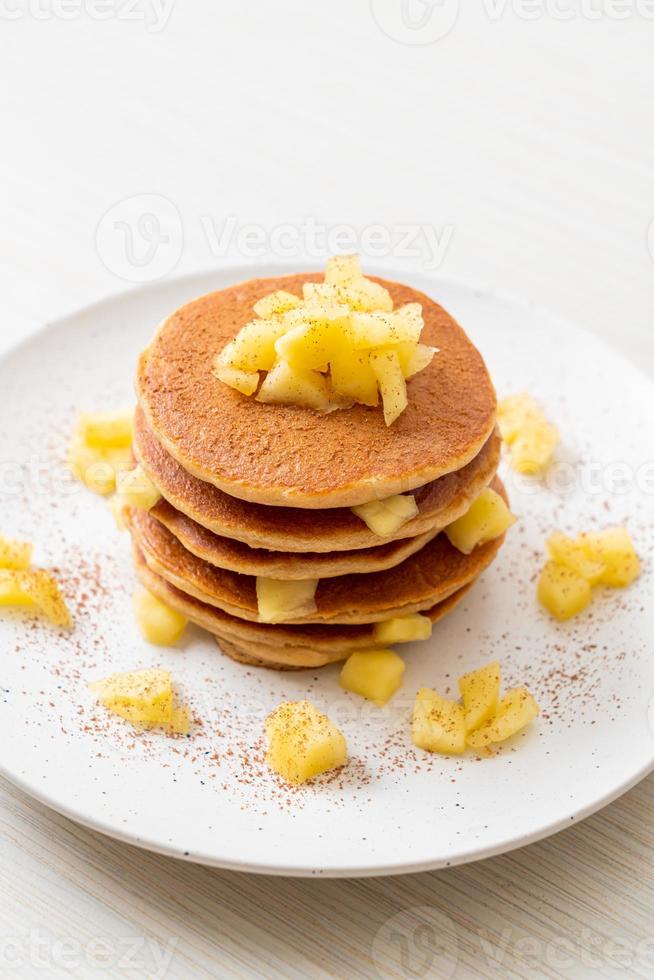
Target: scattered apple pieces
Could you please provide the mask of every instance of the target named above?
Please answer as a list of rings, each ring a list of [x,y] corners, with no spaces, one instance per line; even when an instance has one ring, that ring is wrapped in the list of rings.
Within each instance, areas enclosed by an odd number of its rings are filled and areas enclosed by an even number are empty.
[[[134,611],[136,622],[143,637],[147,642],[161,646],[174,646],[181,637],[187,625],[187,619],[146,590],[140,589],[134,595]]]
[[[257,576],[256,585],[259,617],[259,621],[263,623],[278,623],[301,618],[311,614],[317,610],[315,596],[319,580],[309,580],[287,581],[271,579]]]
[[[175,706],[173,686],[170,672],[156,668],[140,670],[114,674],[105,679],[91,683],[89,687],[97,696],[101,704],[113,713],[125,719],[138,727],[149,728],[162,727],[172,734],[188,734],[190,719],[188,708]]]
[[[283,702],[266,718],[265,729],[268,745],[266,760],[271,769],[289,783],[298,785],[327,771],[344,765],[348,756],[346,741],[341,731],[321,712],[307,700],[296,702]]]
[[[31,543],[8,539],[0,536],[0,569],[19,570],[24,570],[28,568],[31,562],[33,547]]]
[[[422,688],[418,691],[413,713],[412,736],[415,745],[428,751],[449,755],[460,755],[468,748],[489,750],[495,744],[503,742],[523,729],[539,714],[539,708],[533,696],[524,688],[511,689],[500,701],[501,669],[496,661],[462,676],[459,680],[459,688],[464,704],[444,698],[432,689]]]
[[[85,414],[80,415],[68,451],[68,463],[73,475],[94,492],[105,496],[115,491],[117,475],[130,466],[133,413],[119,412],[117,413]]]
[[[348,658],[341,671],[340,684],[344,689],[370,700],[379,706],[386,704],[401,685],[405,664],[401,657],[392,650],[384,649],[383,650],[357,651]]]
[[[354,513],[365,523],[371,531],[381,537],[388,537],[394,534],[409,521],[419,514],[419,510],[413,495],[395,495],[381,500],[376,500],[351,508]]]
[[[445,533],[453,546],[464,554],[470,554],[475,548],[495,539],[506,532],[517,520],[499,493],[489,487],[483,490],[463,516],[445,528]]]
[[[533,398],[529,394],[521,393],[507,397],[498,405],[498,423],[504,440],[510,448],[511,466],[519,473],[526,475],[540,475],[548,468],[559,439],[559,431],[546,418]]]
[[[432,635],[433,623],[428,616],[420,614],[414,614],[406,616],[394,618],[375,624],[374,631],[375,640],[381,644],[389,646],[398,643],[405,643],[426,640]]]
[[[612,527],[601,531],[580,534],[576,539],[567,537],[559,532],[554,533],[548,540],[547,547],[551,560],[546,563],[538,583],[537,594],[540,602],[557,620],[564,621],[576,615],[588,606],[592,599],[592,588],[598,584],[616,588],[626,588],[640,575],[641,565],[628,530],[623,527]]]
[[[429,366],[438,349],[419,343],[424,324],[421,304],[411,303],[395,310],[388,290],[362,275],[358,255],[336,256],[328,260],[324,283],[304,283],[302,298],[284,291],[276,291],[253,305],[257,318],[244,325],[236,336],[215,356],[213,370],[219,380],[246,396],[256,395],[257,400],[266,403],[295,404],[324,413],[352,406],[355,402],[376,408],[381,393],[386,425],[392,425],[408,405],[406,381]]]

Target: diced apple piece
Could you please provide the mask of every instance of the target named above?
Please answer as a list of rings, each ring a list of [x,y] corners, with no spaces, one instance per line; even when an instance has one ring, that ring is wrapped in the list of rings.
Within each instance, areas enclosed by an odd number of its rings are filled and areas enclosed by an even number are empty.
[[[382,397],[385,423],[389,427],[406,408],[408,403],[406,384],[400,364],[398,354],[390,348],[380,352],[372,351],[370,355],[370,365],[378,381],[380,392]]]
[[[215,367],[224,365],[241,370],[247,373],[271,369],[276,361],[275,343],[284,334],[288,328],[285,317],[264,320],[253,320],[243,326],[234,339],[216,356]]]
[[[417,614],[402,617],[398,617],[375,624],[374,631],[375,641],[388,646],[399,643],[405,643],[426,640],[432,635],[433,625],[428,616]]]
[[[376,312],[352,313],[351,328],[352,343],[355,349],[369,349],[397,345],[401,343],[416,345],[424,324],[420,304],[409,304],[397,310],[389,312]]]
[[[34,606],[35,602],[31,594],[26,590],[25,583],[21,570],[13,570],[0,568],[0,606]]]
[[[503,440],[510,445],[526,426],[536,424],[543,420],[543,415],[533,397],[526,393],[517,393],[506,398],[499,402],[497,412],[497,419]]]
[[[213,373],[216,378],[228,386],[247,396],[254,394],[259,384],[259,374],[257,371],[251,372],[237,368],[228,363],[223,360],[223,355],[228,358],[232,352],[226,348],[222,353],[214,362]]]
[[[503,498],[491,488],[485,488],[462,517],[445,528],[445,532],[452,545],[464,554],[471,554],[475,548],[495,539],[505,533],[518,519],[512,514]]]
[[[344,285],[352,281],[362,278],[362,274],[360,258],[357,254],[348,254],[328,258],[324,281],[328,284]]]
[[[344,689],[368,699],[380,706],[384,705],[400,687],[406,663],[392,650],[386,650],[359,651],[352,654],[343,666],[340,676],[340,684]]]
[[[101,448],[88,446],[79,432],[76,432],[69,447],[68,456],[68,463],[73,475],[94,492],[103,495],[111,493],[115,490],[117,475],[129,467],[131,459],[131,451],[129,447]]]
[[[42,569],[14,570],[0,569],[0,605],[13,606],[34,606],[41,612],[55,625],[69,627],[72,623],[71,614],[61,594],[57,581],[50,571]]]
[[[387,312],[393,310],[393,302],[387,290],[378,284],[362,277],[344,284],[322,283],[304,283],[303,288],[303,295],[306,302],[324,301],[346,304],[353,311],[362,312],[383,311]]]
[[[420,343],[404,342],[395,345],[394,349],[397,353],[400,361],[400,365],[405,379],[409,379],[422,371],[429,366],[435,355],[439,352],[438,348],[428,346]]]
[[[33,547],[31,543],[8,539],[0,536],[0,569],[23,570],[28,568],[31,562]]]
[[[443,698],[434,690],[423,688],[418,691],[414,707],[412,726],[412,738],[415,745],[430,752],[458,755],[464,753],[466,736],[465,731],[464,708],[456,702]]]
[[[335,392],[346,398],[350,398],[359,403],[375,408],[379,403],[379,390],[376,376],[370,365],[369,355],[368,351],[355,351],[345,347],[332,356],[330,363],[330,372],[332,385]]]
[[[281,315],[292,309],[301,305],[301,299],[293,294],[283,290],[278,290],[263,298],[253,305],[253,309],[256,315],[262,319],[265,320],[271,317]]]
[[[510,691],[500,701],[496,714],[477,729],[469,733],[467,737],[467,745],[472,748],[478,749],[502,742],[518,733],[537,717],[540,709],[532,695],[524,688],[518,688]]]
[[[503,438],[511,448],[511,465],[518,472],[525,475],[537,475],[543,472],[549,464],[559,440],[559,434],[557,428],[547,421],[534,399],[528,394],[522,393],[507,397],[498,405],[498,422]]]
[[[144,589],[137,591],[134,595],[134,610],[136,622],[142,635],[147,642],[161,646],[172,646],[178,642],[187,624],[186,618]]]
[[[256,584],[259,618],[259,622],[272,623],[278,623],[305,617],[315,612],[317,608],[315,596],[319,580],[282,581],[263,577],[257,577]]]
[[[580,543],[587,557],[593,562],[601,563],[603,570],[598,580],[599,584],[620,588],[627,587],[640,575],[641,565],[628,530],[623,527],[613,527],[601,531],[581,534]]]
[[[107,678],[90,684],[90,689],[97,695],[100,702],[113,713],[141,727],[163,727],[174,733],[184,734],[188,732],[189,724],[189,714],[187,708],[175,708],[174,703],[174,692],[170,673],[162,669],[152,668],[136,671],[114,674]]]
[[[130,506],[138,509],[149,510],[162,498],[160,492],[141,467],[138,465],[120,477],[118,484],[117,491],[123,506]]]
[[[592,585],[598,584],[604,571],[604,565],[599,561],[594,560],[588,556],[583,546],[580,542],[567,537],[560,532],[556,532],[547,540],[547,548],[551,559],[555,562],[565,566]]]
[[[325,772],[343,766],[347,760],[347,745],[342,732],[331,722],[329,718],[308,701],[282,703],[266,718],[265,729],[268,745],[266,760],[271,769],[289,783],[298,785]]]
[[[333,407],[330,397],[330,391],[326,379],[318,372],[295,367],[284,361],[279,361],[266,377],[257,396],[257,400],[264,403],[282,403],[299,405],[319,411],[328,411]]]
[[[576,615],[589,605],[593,596],[590,583],[566,566],[550,561],[545,566],[541,574],[538,585],[537,594],[540,602],[557,620],[564,621]]]
[[[519,473],[526,475],[538,475],[545,471],[550,463],[559,440],[558,429],[548,422],[544,421],[536,425],[526,427],[515,439],[511,445],[511,466]]]
[[[463,699],[465,716],[465,729],[468,734],[478,728],[496,714],[498,706],[501,678],[500,664],[496,662],[491,662],[486,666],[471,672],[459,678],[459,690]]]
[[[291,312],[295,315],[285,317],[285,322],[290,325],[290,329],[276,341],[275,348],[278,358],[300,368],[326,372],[332,358],[345,348],[346,340],[344,331],[349,329],[350,318],[348,308],[324,304],[321,308],[317,306]]]
[[[104,449],[111,448],[129,447],[132,443],[134,411],[88,414],[80,415],[78,431],[86,446]]]
[[[350,508],[365,523],[371,531],[381,537],[388,537],[395,533],[405,524],[418,514],[419,510],[414,497],[410,495],[396,495],[380,500],[376,500]]]

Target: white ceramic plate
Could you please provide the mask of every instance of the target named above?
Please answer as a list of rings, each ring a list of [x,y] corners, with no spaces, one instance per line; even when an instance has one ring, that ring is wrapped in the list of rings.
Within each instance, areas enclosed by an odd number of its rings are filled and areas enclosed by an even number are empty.
[[[212,639],[192,629],[180,649],[160,649],[143,643],[134,625],[130,597],[135,583],[126,536],[119,536],[104,501],[66,479],[65,448],[76,410],[107,409],[131,403],[134,360],[163,316],[189,298],[249,276],[276,274],[281,266],[260,264],[156,284],[92,307],[49,327],[0,361],[1,532],[37,541],[36,562],[59,567],[77,619],[70,638],[17,612],[0,617],[1,680],[0,759],[2,773],[35,797],[73,819],[117,838],[177,857],[228,868],[293,875],[369,875],[435,868],[496,854],[559,830],[611,801],[654,767],[650,704],[654,686],[652,579],[654,520],[652,448],[654,388],[637,370],[586,332],[506,298],[455,283],[398,274],[439,299],[464,325],[487,359],[500,394],[527,389],[540,399],[565,438],[548,486],[506,476],[515,511],[521,516],[498,560],[458,610],[435,629],[432,642],[404,649],[408,666],[403,689],[383,711],[339,690],[337,668],[284,674],[242,667],[219,652]],[[453,691],[457,675],[492,658],[501,659],[507,684],[527,683],[544,709],[539,721],[490,760],[448,759],[417,752],[410,742],[408,719],[415,690],[422,684]],[[646,562],[643,577],[629,591],[598,594],[591,610],[567,625],[558,625],[538,609],[534,580],[541,566],[544,537],[555,527],[573,531],[626,521]],[[262,720],[280,700],[307,697],[323,707],[344,728],[352,757],[347,769],[300,789],[288,790],[263,764]],[[157,733],[140,734],[95,706],[86,682],[110,673],[148,665],[166,666],[202,723],[189,739],[169,739]]]

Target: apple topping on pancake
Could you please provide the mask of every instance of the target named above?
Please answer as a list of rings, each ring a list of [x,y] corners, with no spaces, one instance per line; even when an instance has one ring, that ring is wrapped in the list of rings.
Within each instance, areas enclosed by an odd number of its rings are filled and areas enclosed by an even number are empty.
[[[438,349],[419,343],[424,324],[421,303],[409,303],[394,310],[390,292],[383,286],[363,276],[358,255],[347,255],[330,258],[323,283],[304,282],[302,298],[280,289],[254,304],[255,319],[244,325],[233,339],[214,358],[214,374],[222,382],[246,396],[254,396],[260,402],[298,405],[324,413],[351,407],[356,403],[376,408],[381,398],[386,425],[391,426],[408,406],[407,380],[427,368]]]

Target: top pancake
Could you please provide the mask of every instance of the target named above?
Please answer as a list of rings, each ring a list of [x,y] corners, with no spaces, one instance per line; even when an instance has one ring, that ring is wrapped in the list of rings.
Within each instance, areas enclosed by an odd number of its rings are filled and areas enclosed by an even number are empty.
[[[322,281],[322,274],[306,274],[245,282],[195,300],[179,309],[163,323],[149,348],[141,355],[137,375],[138,398],[155,437],[186,471],[236,497],[261,504],[316,509],[351,506],[413,489],[463,467],[479,453],[495,425],[496,396],[483,360],[458,324],[433,300],[408,286],[378,279],[390,292],[396,307],[412,301],[421,303],[425,323],[421,341],[441,349],[428,367],[408,382],[409,405],[392,426],[386,427],[382,410],[358,405],[324,415],[299,406],[262,404],[226,386],[211,374],[213,358],[253,316],[252,305],[273,291],[283,289],[301,296],[304,281]]]

